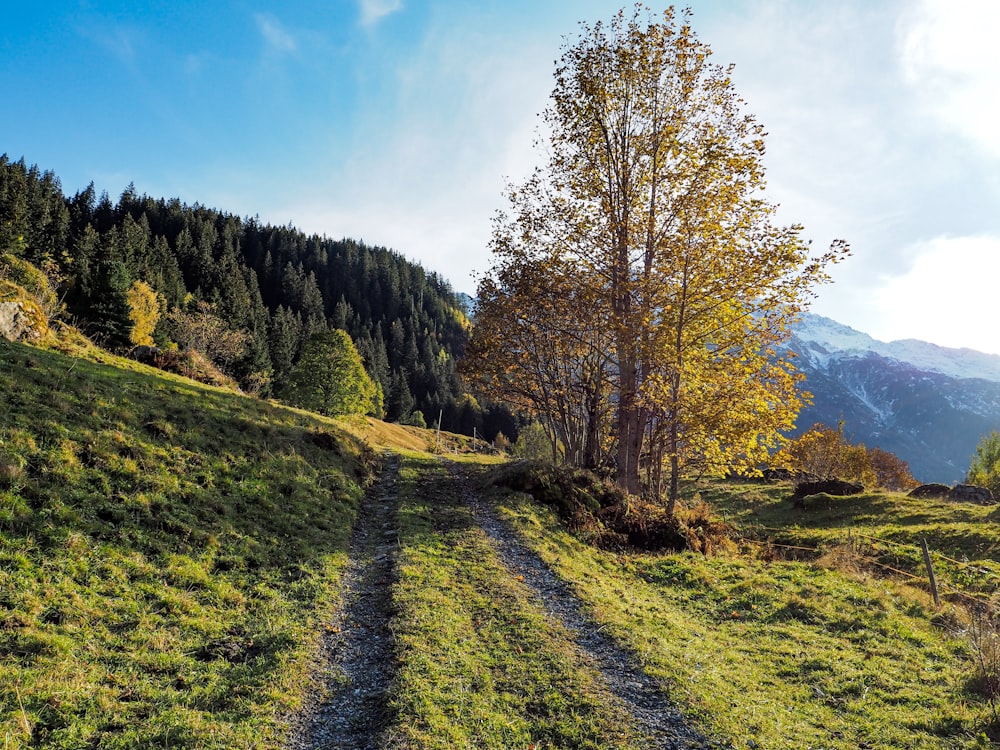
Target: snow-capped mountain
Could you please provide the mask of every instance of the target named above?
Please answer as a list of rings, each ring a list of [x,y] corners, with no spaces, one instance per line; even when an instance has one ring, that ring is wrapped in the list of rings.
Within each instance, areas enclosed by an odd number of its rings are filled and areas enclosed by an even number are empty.
[[[818,421],[833,427],[843,419],[845,432],[852,441],[889,450],[907,461],[917,480],[953,483],[962,479],[981,436],[1000,428],[1000,357],[966,349],[951,349],[912,339],[886,343],[827,318],[807,313],[794,330],[788,347],[799,354],[797,365],[806,375],[805,388],[813,393],[813,404],[803,410],[798,421],[800,433]]]
[[[988,354],[965,348],[948,348],[913,339],[896,340],[888,343],[876,340],[869,335],[825,317],[806,313],[795,329],[795,335],[800,341],[810,344],[808,351],[801,351],[800,355],[812,357],[819,365],[825,356],[861,355],[869,352],[910,364],[919,369],[961,379],[978,378],[1000,382],[1000,355]]]

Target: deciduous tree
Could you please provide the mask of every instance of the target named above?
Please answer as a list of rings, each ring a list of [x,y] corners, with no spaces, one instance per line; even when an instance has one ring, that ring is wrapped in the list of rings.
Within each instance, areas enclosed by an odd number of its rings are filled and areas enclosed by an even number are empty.
[[[463,362],[463,373],[488,396],[509,403],[522,412],[535,416],[547,433],[553,462],[557,457],[556,447],[561,445],[566,462],[595,469],[607,451],[609,400],[615,375],[610,354],[612,342],[607,328],[594,322],[601,312],[595,301],[570,275],[574,268],[527,258],[510,247],[506,256],[479,285],[477,300],[477,322]]]
[[[815,424],[806,432],[791,442],[771,460],[775,464],[824,479],[843,479],[895,491],[904,491],[914,487],[918,484],[911,474],[907,463],[894,454],[876,447],[869,448],[862,444],[851,444],[844,435],[842,423],[835,429],[822,424]]]
[[[162,300],[149,284],[141,280],[135,280],[126,292],[130,320],[132,325],[129,335],[130,342],[136,346],[152,346],[154,342],[152,335],[160,318],[162,307]]]
[[[365,370],[360,356],[346,331],[334,329],[314,333],[307,339],[299,360],[293,368],[282,396],[292,404],[331,416],[378,413],[383,409],[379,402],[380,392]]]
[[[641,491],[641,465],[647,465],[653,492],[658,491],[660,466],[669,473],[669,510],[679,493],[678,479],[684,471],[753,466],[781,441],[780,432],[790,427],[801,403],[793,366],[779,352],[789,324],[805,306],[814,286],[827,280],[824,268],[848,251],[841,242],[815,258],[800,237],[801,227],[776,225],[773,206],[764,199],[763,129],[745,110],[731,83],[730,69],[709,63],[710,49],[694,36],[687,11],[678,17],[671,8],[658,18],[639,6],[631,16],[621,12],[608,24],[583,25],[578,39],[567,46],[558,66],[551,107],[545,113],[547,162],[523,185],[509,191],[511,211],[498,219],[492,245],[497,265],[480,283],[480,295],[487,299],[501,289],[506,299],[498,311],[480,306],[476,327],[498,352],[514,321],[530,320],[539,341],[558,332],[546,326],[566,321],[542,308],[548,298],[522,293],[512,281],[524,276],[542,280],[554,268],[571,289],[559,295],[591,306],[583,320],[603,337],[614,383],[609,398],[616,411],[610,433],[616,445],[617,481],[629,493]],[[500,380],[528,349],[518,338],[510,355],[486,367]],[[529,399],[548,398],[544,377],[524,383]],[[568,359],[558,364],[578,376],[583,366],[577,352],[558,351]]]
[[[217,314],[215,306],[205,301],[198,301],[187,305],[185,309],[172,310],[167,317],[171,336],[182,348],[197,350],[206,356],[217,366],[228,374],[231,370],[234,363],[243,356],[247,349],[248,337],[247,332],[234,330]]]
[[[869,486],[876,484],[877,479],[868,459],[864,444],[852,445],[844,436],[842,423],[835,429],[817,422],[807,431],[791,442],[774,458],[774,462],[793,470],[825,479],[840,479],[848,481],[856,481]]]

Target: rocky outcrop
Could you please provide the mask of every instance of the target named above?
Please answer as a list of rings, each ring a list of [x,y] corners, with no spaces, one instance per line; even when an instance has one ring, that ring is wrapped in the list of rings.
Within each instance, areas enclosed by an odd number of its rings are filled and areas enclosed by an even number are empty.
[[[963,502],[968,502],[981,505],[992,505],[997,503],[992,493],[988,488],[967,484],[959,484],[950,490],[947,496],[948,499]]]
[[[830,479],[826,480],[801,482],[795,486],[794,498],[801,498],[822,493],[834,496],[846,496],[859,494],[864,491],[863,485],[837,479]]]
[[[32,340],[42,337],[48,329],[47,322],[44,315],[37,306],[29,300],[14,300],[0,302],[0,337],[11,341]]]
[[[931,499],[945,499],[958,502],[966,502],[984,505],[992,505],[998,503],[989,488],[968,484],[959,484],[953,487],[942,484],[933,483],[919,486],[908,493],[908,497]]]
[[[909,497],[926,499],[935,498],[946,498],[951,491],[951,487],[947,485],[938,483],[930,483],[921,485],[915,488],[908,493]]]
[[[19,340],[25,328],[24,318],[19,304],[15,302],[0,302],[0,336],[8,340],[15,341]]]
[[[828,479],[819,481],[803,481],[796,484],[795,490],[791,498],[794,506],[799,509],[806,510],[819,506],[828,508],[832,506],[832,497],[849,496],[859,494],[864,491],[863,485],[837,479]]]

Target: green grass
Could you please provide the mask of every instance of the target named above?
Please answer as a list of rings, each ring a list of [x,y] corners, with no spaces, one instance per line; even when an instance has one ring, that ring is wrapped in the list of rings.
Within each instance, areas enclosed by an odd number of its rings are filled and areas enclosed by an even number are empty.
[[[751,556],[705,557],[689,553],[616,555],[591,548],[561,529],[554,517],[522,494],[501,495],[501,510],[523,537],[576,591],[597,621],[636,655],[648,673],[669,686],[672,696],[709,733],[732,741],[735,747],[839,749],[876,748],[966,748],[987,746],[983,733],[991,715],[982,700],[967,689],[972,671],[968,643],[930,625],[933,612],[916,592],[891,581],[850,575],[806,562],[761,560]],[[731,518],[737,499],[728,506]]]
[[[936,573],[947,595],[964,592],[983,597],[991,595],[1000,583],[1000,506],[982,506],[936,499],[915,499],[900,493],[876,492],[847,497],[819,496],[804,509],[795,508],[789,499],[792,490],[789,485],[732,484],[724,482],[706,482],[691,487],[749,538],[825,550],[849,542],[859,554],[879,564],[901,570],[924,580],[925,570],[920,545],[921,538],[926,539],[931,551]]]
[[[401,748],[642,748],[644,744],[631,728],[622,710],[598,683],[593,668],[580,662],[564,628],[548,620],[530,596],[525,585],[502,567],[485,536],[456,494],[454,482],[436,458],[406,456],[400,472],[401,509],[399,579],[393,590],[398,613],[393,624],[401,670],[392,705],[397,721],[388,745]]]
[[[0,341],[0,740],[5,748],[278,747],[285,715],[301,703],[322,622],[335,605],[351,526],[363,487],[362,444],[330,421],[195,383],[102,354],[103,363]]]
[[[431,433],[358,419],[345,424],[201,385],[84,347],[82,358],[0,341],[0,740],[5,748],[278,748],[287,717],[313,688],[320,633],[337,603],[350,533],[374,443],[412,450],[430,450]],[[943,582],[985,595],[993,592],[1000,569],[1000,510],[878,494],[822,499],[807,510],[792,508],[789,488],[705,482],[687,488],[709,502],[750,541],[743,556],[705,558],[689,554],[620,555],[596,550],[565,532],[551,514],[518,494],[498,494],[501,510],[527,542],[572,586],[604,629],[620,641],[706,731],[741,748],[982,748],[991,713],[971,687],[973,671],[969,643],[929,624],[936,613],[921,590],[878,575],[879,567],[835,567],[849,530],[854,558],[921,573],[915,543],[927,537]],[[644,742],[560,625],[548,619],[523,582],[503,568],[440,461],[426,454],[405,453],[400,473],[399,578],[393,588],[398,666],[390,744],[403,748],[642,748]],[[760,556],[767,540],[820,550],[799,560]],[[466,448],[457,437],[447,450]]]

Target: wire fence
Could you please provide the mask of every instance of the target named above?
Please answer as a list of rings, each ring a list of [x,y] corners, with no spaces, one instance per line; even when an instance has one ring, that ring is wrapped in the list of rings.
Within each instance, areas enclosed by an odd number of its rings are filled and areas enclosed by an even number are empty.
[[[992,594],[1000,587],[1000,570],[993,570],[981,561],[959,560],[932,549],[927,550],[931,561],[928,572],[913,572],[924,568],[924,554],[921,546],[864,533],[852,527],[845,528],[831,538],[816,546],[805,543],[787,544],[769,536],[763,539],[759,537],[772,532],[779,539],[793,534],[788,528],[753,525],[743,530],[743,541],[776,550],[786,550],[796,555],[807,553],[818,557],[838,546],[846,546],[864,569],[879,571],[889,576],[903,579],[923,589],[935,588],[951,601],[959,601],[967,605],[987,610],[995,616],[1000,615],[1000,602],[994,602]],[[975,580],[976,586],[963,585],[954,578],[957,570],[966,581]],[[904,563],[914,567],[906,571]]]

